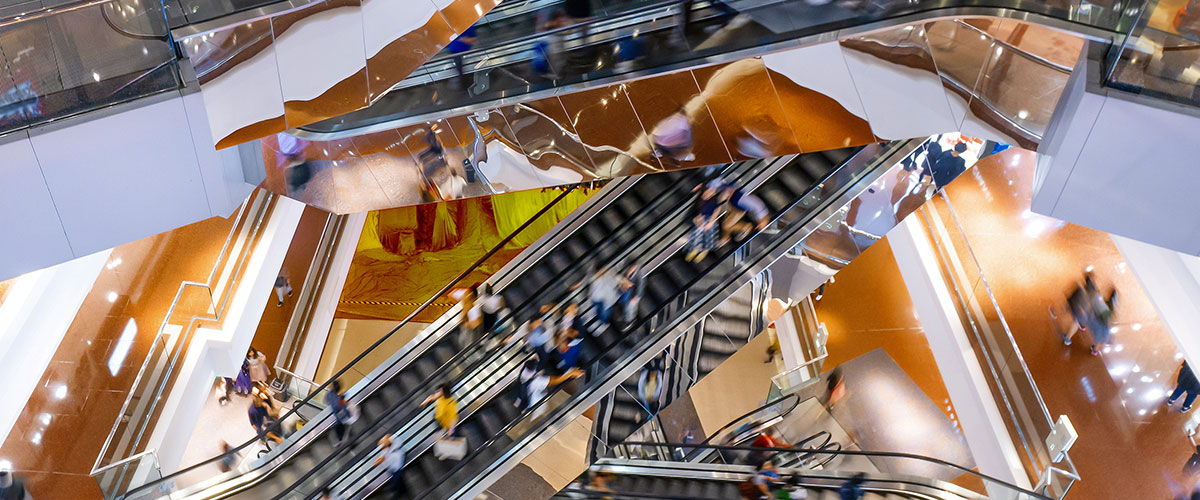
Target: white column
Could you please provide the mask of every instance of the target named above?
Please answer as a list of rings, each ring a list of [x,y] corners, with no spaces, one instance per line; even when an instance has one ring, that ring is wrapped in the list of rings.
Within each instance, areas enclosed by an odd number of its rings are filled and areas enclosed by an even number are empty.
[[[1028,489],[1030,485],[1018,453],[1007,431],[1004,418],[991,394],[981,365],[960,320],[949,289],[944,282],[933,247],[916,218],[910,217],[888,233],[887,237],[958,417],[959,423],[980,472]],[[1011,493],[989,489],[991,498],[1012,498]]]

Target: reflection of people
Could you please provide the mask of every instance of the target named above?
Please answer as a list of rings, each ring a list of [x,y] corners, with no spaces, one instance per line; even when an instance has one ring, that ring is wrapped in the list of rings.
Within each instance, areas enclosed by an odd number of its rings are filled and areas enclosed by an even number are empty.
[[[649,414],[657,414],[660,402],[660,397],[662,393],[662,377],[663,373],[661,357],[657,357],[641,370],[638,383],[638,397],[644,408]]]
[[[688,116],[684,108],[680,107],[673,113],[659,122],[655,127],[651,135],[656,154],[672,159],[677,167],[680,162],[695,160],[695,156],[692,152],[693,144],[693,138],[691,126]]]
[[[827,379],[825,400],[826,398],[826,406],[831,409],[845,397],[847,391],[843,374],[841,367],[836,367],[830,373]]]
[[[967,151],[967,145],[961,142],[955,145],[953,149],[943,152],[935,158],[932,164],[932,174],[937,188],[942,188],[952,181],[960,174],[966,170],[966,164],[965,159],[960,156]]]
[[[20,478],[16,477],[14,473],[5,466],[5,468],[0,468],[0,499],[7,500],[32,500],[32,496],[26,489],[23,482]]]
[[[453,56],[457,77],[451,80],[451,86],[456,89],[461,89],[466,87],[467,77],[465,70],[464,57],[462,53],[470,50],[473,46],[477,39],[476,34],[476,29],[473,24],[448,44],[446,48]]]

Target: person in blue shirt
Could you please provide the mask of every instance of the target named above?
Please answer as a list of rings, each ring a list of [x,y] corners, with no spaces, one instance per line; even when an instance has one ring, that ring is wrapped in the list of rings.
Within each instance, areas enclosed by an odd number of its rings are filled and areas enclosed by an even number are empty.
[[[460,89],[464,88],[466,79],[464,58],[463,53],[469,51],[477,40],[476,29],[473,24],[447,45],[446,49],[452,54],[454,54],[454,63],[459,78],[452,80],[455,88]]]

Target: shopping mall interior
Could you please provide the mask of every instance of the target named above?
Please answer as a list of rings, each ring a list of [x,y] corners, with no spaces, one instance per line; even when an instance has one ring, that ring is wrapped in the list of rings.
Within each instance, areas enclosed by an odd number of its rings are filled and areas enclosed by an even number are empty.
[[[0,500],[402,499],[407,500],[685,500],[835,499],[1010,500],[1200,499],[1199,380],[1189,366],[1200,357],[1200,217],[1200,107],[1200,0],[0,0],[0,335]]]

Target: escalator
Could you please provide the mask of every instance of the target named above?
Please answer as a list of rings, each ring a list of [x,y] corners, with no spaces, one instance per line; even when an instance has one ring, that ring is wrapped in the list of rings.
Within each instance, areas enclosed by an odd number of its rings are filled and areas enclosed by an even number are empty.
[[[699,321],[698,308],[710,311],[754,269],[778,258],[818,224],[814,218],[827,218],[831,205],[842,206],[885,169],[877,167],[914,146],[906,143],[887,147],[872,146],[850,158],[839,168],[805,154],[790,159],[780,171],[761,181],[759,193],[783,227],[765,232],[696,264],[686,262],[676,246],[663,251],[647,277],[648,287],[635,321],[618,336],[615,328],[586,339],[582,365],[588,367],[588,377],[570,391],[566,384],[555,388],[530,409],[518,414],[512,410],[506,386],[515,378],[520,363],[528,356],[515,347],[501,347],[489,356],[507,354],[517,358],[486,377],[473,377],[490,393],[472,402],[461,399],[459,428],[468,439],[469,454],[459,462],[440,462],[431,451],[437,426],[429,420],[417,434],[403,428],[394,437],[404,443],[408,454],[406,476],[411,498],[461,498],[475,495],[514,465],[535,446],[583,411],[677,337],[675,333],[683,324]],[[305,491],[292,490],[281,498],[302,498],[326,485],[345,497],[366,497],[386,480],[382,470],[365,464],[377,454],[366,446],[356,464],[334,482],[321,483],[305,481]],[[673,242],[688,232],[686,216],[663,223],[669,229],[656,232],[652,239]],[[827,175],[812,179],[804,172],[815,167],[824,170]]]
[[[631,376],[599,404],[593,426],[591,449],[593,458],[618,443],[627,439],[662,408],[666,407],[715,369],[730,356],[747,344],[758,332],[756,326],[766,323],[761,317],[762,311],[759,306],[762,302],[757,293],[766,284],[752,283],[735,293],[689,331],[655,362],[662,373],[661,394],[648,405],[640,399],[639,390],[643,369]]]
[[[330,420],[326,412],[316,428],[295,440],[286,452],[277,452],[265,475],[245,474],[189,491],[199,498],[265,498],[269,495],[335,479],[350,468],[349,474],[355,474],[354,465],[373,450],[371,445],[384,434],[400,428],[402,436],[416,440],[413,447],[426,440],[434,425],[430,412],[417,406],[440,383],[452,383],[466,415],[479,414],[479,422],[487,422],[495,408],[485,405],[495,394],[492,388],[502,381],[496,378],[519,362],[517,350],[498,343],[496,337],[471,341],[456,334],[459,310],[453,309],[428,328],[407,348],[368,376],[370,383],[354,395],[363,415],[354,429],[366,429],[352,439],[337,445],[327,437]],[[511,312],[500,319],[501,329],[510,332],[513,325],[535,315],[543,303],[563,300],[568,284],[582,279],[586,268],[623,257],[635,249],[652,255],[673,244],[673,239],[650,237],[663,220],[682,220],[690,207],[691,189],[708,178],[704,170],[689,170],[641,177],[618,183],[629,186],[602,206],[582,215],[578,225],[552,239],[553,246],[541,255],[521,263],[519,275],[498,279],[494,284],[504,296]],[[736,163],[715,171],[730,181],[742,183],[782,168],[789,158]],[[166,479],[143,486],[125,497],[140,498]],[[834,165],[818,164],[815,159],[802,163],[826,170]],[[467,410],[473,405],[481,407],[480,411]],[[476,432],[473,427],[464,426],[464,431]],[[645,258],[640,253],[630,258]]]
[[[784,454],[795,455],[794,449],[691,445],[660,443],[636,443],[641,446],[656,448],[719,448],[727,452],[756,452],[776,462],[781,484],[797,477],[798,485],[808,493],[808,498],[836,498],[838,489],[852,477],[861,473],[861,488],[866,499],[974,500],[990,498],[1019,498],[1025,500],[1050,500],[1047,496],[936,458],[900,453],[829,450],[812,453],[832,458],[850,456],[868,460],[855,462],[862,467],[824,467],[781,462],[777,457]],[[590,467],[589,472],[553,497],[560,500],[590,498],[623,498],[711,500],[725,500],[742,497],[738,485],[754,476],[755,466],[681,462],[670,460],[603,459]],[[951,482],[906,472],[916,466],[955,478]],[[588,478],[599,474],[609,478],[605,486],[609,491],[589,485]],[[824,464],[830,461],[825,459],[817,462]]]
[[[491,397],[481,404],[460,402],[460,406],[475,407],[466,414],[460,412],[459,429],[468,442],[469,456],[450,469],[450,463],[438,460],[431,451],[433,427],[418,441],[419,445],[409,449],[406,480],[413,498],[445,498],[453,496],[462,479],[475,477],[509,449],[524,432],[520,425],[526,422],[528,414],[517,412],[510,393],[503,388],[515,378],[520,365],[527,356],[516,346],[507,349],[516,360],[501,368],[506,373],[486,378],[493,384]],[[646,262],[654,254],[665,253],[669,257],[646,275],[646,291],[642,298],[638,318],[630,328],[591,329],[592,335],[585,338],[581,366],[588,367],[589,385],[622,355],[633,350],[652,333],[647,326],[651,311],[656,311],[675,301],[695,281],[714,280],[725,273],[726,254],[717,253],[701,263],[687,263],[675,242],[690,230],[690,216],[672,218],[653,231],[652,239],[672,245],[622,262]],[[755,190],[776,217],[780,215],[858,150],[853,148],[785,158],[781,167]],[[363,485],[377,486],[383,480],[378,469],[357,474],[353,472],[334,484],[334,489],[345,496],[357,495]],[[506,300],[526,298],[525,290],[518,286],[505,291]],[[560,386],[543,403],[555,397],[568,397]],[[538,275],[540,271],[534,270],[526,275]],[[383,498],[381,493],[367,498]]]
[[[438,117],[574,91],[694,67],[728,62],[789,48],[815,35],[834,33],[851,34],[865,26],[901,25],[924,19],[961,14],[960,3],[935,0],[861,2],[870,6],[857,9],[839,1],[816,6],[803,2],[779,0],[726,0],[722,2],[700,0],[690,4],[687,29],[682,28],[683,4],[677,1],[661,1],[649,5],[631,1],[627,10],[578,24],[513,38],[501,38],[499,43],[478,43],[472,50],[452,55],[443,53],[430,59],[408,78],[396,84],[369,107],[299,128],[299,134],[308,138],[325,140],[362,133],[372,126],[398,127]],[[1084,9],[1075,2],[1033,2],[1022,0],[993,0],[968,3],[977,14],[1041,19],[1064,30],[1074,30],[1093,38],[1104,32],[1126,30],[1138,8],[1123,10],[1120,3],[1108,9],[1090,3]],[[468,73],[469,85],[462,86],[454,57],[459,57]]]

